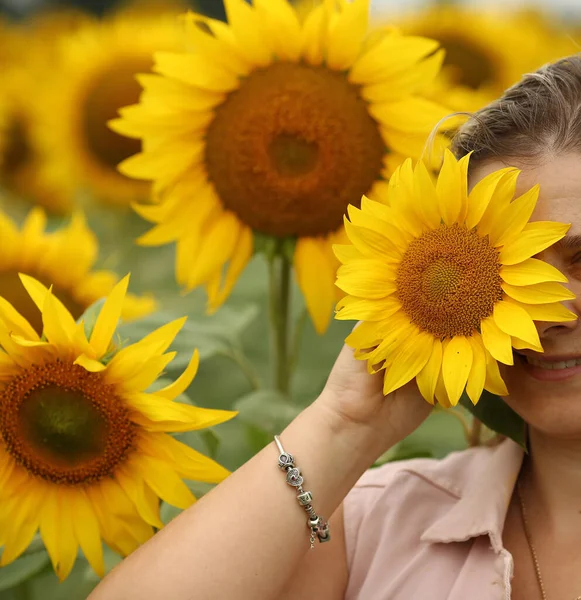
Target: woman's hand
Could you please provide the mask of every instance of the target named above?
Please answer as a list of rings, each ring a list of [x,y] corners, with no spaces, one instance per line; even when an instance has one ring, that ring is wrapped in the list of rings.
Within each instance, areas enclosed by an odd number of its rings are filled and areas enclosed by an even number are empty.
[[[343,424],[359,425],[368,428],[371,435],[377,436],[379,455],[414,431],[429,415],[432,408],[422,397],[414,380],[387,396],[383,396],[383,371],[373,375],[368,373],[366,361],[355,359],[351,348],[345,345],[338,357],[332,370],[322,394],[317,401],[328,411]]]

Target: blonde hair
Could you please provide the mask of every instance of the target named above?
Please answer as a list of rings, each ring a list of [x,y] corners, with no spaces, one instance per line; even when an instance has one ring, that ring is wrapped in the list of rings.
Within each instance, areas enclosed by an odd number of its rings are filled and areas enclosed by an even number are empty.
[[[523,77],[521,81],[506,91],[502,97],[473,114],[454,136],[451,150],[459,158],[473,151],[470,167],[497,159],[507,160],[514,159],[536,163],[565,152],[581,151],[581,55],[574,55],[547,65]]]

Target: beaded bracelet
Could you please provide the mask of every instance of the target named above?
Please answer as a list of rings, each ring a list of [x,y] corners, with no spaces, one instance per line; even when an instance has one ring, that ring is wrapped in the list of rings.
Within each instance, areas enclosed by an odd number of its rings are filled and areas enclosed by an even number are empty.
[[[295,488],[298,493],[296,497],[299,504],[306,512],[308,516],[307,525],[311,531],[310,538],[310,548],[314,549],[314,543],[316,538],[321,543],[330,541],[329,525],[322,517],[317,515],[312,505],[313,496],[312,492],[304,490],[302,486],[303,482],[303,478],[299,470],[294,463],[294,457],[289,453],[285,452],[280,441],[279,437],[275,435],[274,440],[279,451],[278,465],[280,469],[286,472],[286,480],[287,484]]]

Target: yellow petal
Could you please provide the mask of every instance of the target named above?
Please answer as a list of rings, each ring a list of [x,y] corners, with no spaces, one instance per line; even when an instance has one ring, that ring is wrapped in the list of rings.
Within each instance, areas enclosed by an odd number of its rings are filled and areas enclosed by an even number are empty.
[[[304,22],[302,30],[301,45],[301,52],[306,62],[311,65],[320,65],[323,60],[323,51],[326,39],[327,23],[327,18],[326,9],[323,4],[319,4],[309,13]]]
[[[187,431],[207,428],[227,421],[234,417],[237,413],[233,411],[200,408],[159,397],[154,394],[140,393],[132,393],[126,397],[127,405],[135,411],[130,415],[133,421],[144,425],[149,431]]]
[[[533,258],[529,258],[514,265],[503,265],[500,270],[500,274],[505,282],[511,285],[522,286],[553,281],[566,283],[569,279],[553,266],[546,262]]]
[[[490,232],[490,241],[493,246],[501,246],[514,240],[522,231],[527,224],[533,212],[537,202],[539,194],[540,186],[537,184],[524,194],[517,198],[509,205],[505,211],[498,215],[498,219],[495,225]]]
[[[571,225],[551,222],[532,222],[525,226],[521,234],[515,239],[503,247],[500,252],[500,262],[505,265],[513,265],[523,261],[543,251],[564,237]]]
[[[398,248],[401,242],[401,248],[405,248],[405,243],[399,239],[397,235],[392,237],[387,237],[387,235],[362,226],[357,226],[345,218],[344,223],[345,230],[349,239],[357,251],[366,256],[391,262],[397,262],[401,255],[401,252]]]
[[[418,387],[423,397],[431,404],[435,402],[434,397],[437,384],[440,374],[442,366],[442,345],[440,339],[434,339],[432,351],[427,363],[419,373],[416,378]]]
[[[434,339],[430,334],[418,331],[416,335],[412,335],[405,340],[394,357],[393,362],[385,374],[383,392],[386,396],[395,390],[401,387],[410,381],[424,368],[430,357],[433,347]]]
[[[155,62],[155,71],[164,75],[193,86],[220,92],[228,92],[237,88],[239,84],[239,76],[217,64],[213,64],[198,54],[163,52],[159,51],[154,54]]]
[[[296,245],[294,257],[294,265],[297,281],[305,300],[306,305],[316,330],[320,335],[326,331],[332,314],[335,301],[335,271],[330,246],[326,240],[319,238],[300,238]]]
[[[439,200],[439,208],[442,219],[446,225],[450,226],[454,223],[457,222],[462,211],[464,199],[462,195],[462,184],[460,178],[460,171],[457,160],[449,150],[446,150],[444,156],[444,162],[436,183],[436,188]]]
[[[513,303],[505,301],[495,303],[493,316],[495,322],[502,331],[511,336],[517,337],[529,343],[539,346],[540,342],[537,330],[530,316],[527,311]]]
[[[97,358],[101,357],[106,353],[108,349],[119,322],[129,281],[129,275],[127,275],[111,290],[96,320],[90,339],[90,344],[94,351]]]
[[[441,406],[445,408],[450,408],[452,405],[449,398],[443,378],[442,373],[440,373],[436,386],[435,395],[436,399]],[[443,344],[444,349],[448,342],[447,339]]]
[[[0,319],[11,332],[26,339],[35,341],[39,339],[38,334],[25,318],[4,298],[0,296]]]
[[[156,458],[161,458],[175,469],[178,474],[192,480],[211,483],[219,483],[229,476],[230,472],[216,462],[185,444],[180,442],[171,436],[164,433],[148,433],[140,445],[140,452]]]
[[[187,367],[181,375],[171,384],[155,392],[156,395],[170,400],[174,399],[184,392],[185,392],[197,374],[200,359],[198,350],[196,349],[193,354],[191,359]]]
[[[335,318],[338,320],[353,320],[376,321],[386,319],[394,314],[401,309],[401,303],[393,296],[378,300],[369,300],[352,296],[346,296],[339,301],[336,308]]]
[[[104,577],[105,569],[103,555],[103,551],[97,518],[93,510],[90,502],[84,491],[80,489],[69,490],[70,498],[69,498],[72,511],[72,519],[75,535],[84,554],[87,560],[95,572],[100,577]]]
[[[403,36],[395,34],[386,33],[381,41],[372,47],[356,61],[349,73],[348,78],[351,83],[366,85],[388,80],[396,73],[405,72],[414,68],[417,63],[438,49],[439,44],[436,40],[412,36]]]
[[[510,336],[502,331],[491,316],[481,321],[481,333],[484,346],[496,360],[508,365],[512,365],[514,361]]]
[[[152,457],[141,456],[135,463],[146,483],[153,491],[160,498],[172,505],[182,509],[188,508],[196,499],[183,481],[178,477],[174,471],[166,466],[163,462]]]
[[[265,29],[265,33],[268,37],[268,42],[279,60],[294,62],[298,62],[300,57],[301,49],[302,35],[301,26],[295,10],[286,0],[254,0],[253,5],[261,16]]]
[[[393,293],[397,290],[394,271],[387,265],[379,260],[369,259],[358,261],[353,261],[338,268],[336,285],[345,292],[361,298],[372,299],[381,299]]]
[[[486,374],[485,389],[494,394],[501,396],[508,396],[508,391],[504,382],[500,374],[498,363],[496,361],[489,352],[485,351],[486,357]]]
[[[329,68],[340,71],[346,71],[353,65],[359,54],[367,33],[370,5],[370,0],[354,0],[350,3],[345,4],[333,24],[329,32],[327,42],[327,54],[326,61]]]
[[[227,299],[243,271],[252,258],[254,250],[253,233],[249,227],[241,226],[238,240],[227,265],[225,275],[220,274],[207,285],[208,302],[209,312],[212,313],[218,309]]]
[[[490,201],[486,209],[477,226],[478,232],[481,236],[490,235],[497,225],[499,220],[499,216],[504,214],[508,208],[516,190],[517,181],[520,171],[516,170],[508,170],[501,178],[496,185],[492,193]]]
[[[574,293],[559,283],[555,282],[545,282],[526,286],[513,286],[507,283],[502,283],[502,288],[505,293],[512,298],[520,302],[531,304],[543,304],[571,300],[576,297]]]
[[[534,305],[522,303],[510,298],[509,301],[525,309],[534,321],[555,322],[567,322],[576,320],[579,317],[573,312],[568,309],[561,303],[536,304]]]
[[[150,502],[150,494],[147,493],[142,476],[133,468],[128,465],[126,465],[117,469],[116,476],[117,481],[125,493],[130,499],[141,517],[149,524],[160,529],[164,526],[159,515],[159,506],[157,502],[155,503]]]
[[[44,308],[45,300],[49,291],[45,286],[35,279],[25,274],[19,274],[20,280],[38,309],[42,312]],[[61,327],[69,336],[73,336],[76,326],[75,321],[69,311],[59,299],[53,296],[52,307],[58,317],[58,321]]]
[[[434,183],[428,170],[423,162],[419,161],[416,166],[414,172],[414,194],[417,202],[419,211],[425,223],[429,228],[434,229],[440,225],[441,220],[438,197]]]
[[[486,355],[481,337],[475,334],[468,339],[471,345],[473,354],[472,364],[466,387],[466,392],[473,404],[477,403],[481,395],[484,388],[486,377]]]
[[[264,36],[260,16],[256,10],[243,0],[224,0],[224,6],[226,11],[228,23],[237,40],[241,53],[248,61],[257,66],[261,67],[265,67],[270,64],[272,60],[271,49],[267,43],[267,38]]]
[[[91,358],[84,354],[83,354],[74,359],[74,364],[82,366],[86,370],[90,372],[100,372],[106,370],[107,366],[95,359]]]
[[[126,391],[135,391],[140,392],[150,387],[159,377],[164,371],[167,366],[176,356],[176,352],[169,352],[161,356],[155,356],[140,364],[137,372],[131,376],[124,379],[121,384]]]
[[[477,226],[486,211],[499,183],[510,173],[516,173],[515,178],[519,171],[513,167],[503,168],[488,175],[479,181],[470,192],[468,200],[468,207],[466,219],[466,228],[471,229]]]
[[[468,339],[462,336],[456,336],[449,341],[444,351],[442,363],[442,375],[446,388],[450,402],[454,407],[457,404],[465,388],[472,365],[473,357],[473,352],[472,347]]]

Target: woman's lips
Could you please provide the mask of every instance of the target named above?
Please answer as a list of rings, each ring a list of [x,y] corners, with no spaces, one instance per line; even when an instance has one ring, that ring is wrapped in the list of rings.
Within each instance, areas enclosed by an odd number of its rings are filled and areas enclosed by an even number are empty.
[[[514,353],[519,357],[519,362],[527,373],[535,379],[542,381],[562,381],[573,377],[581,373],[581,357],[546,357],[525,355],[518,353]]]

